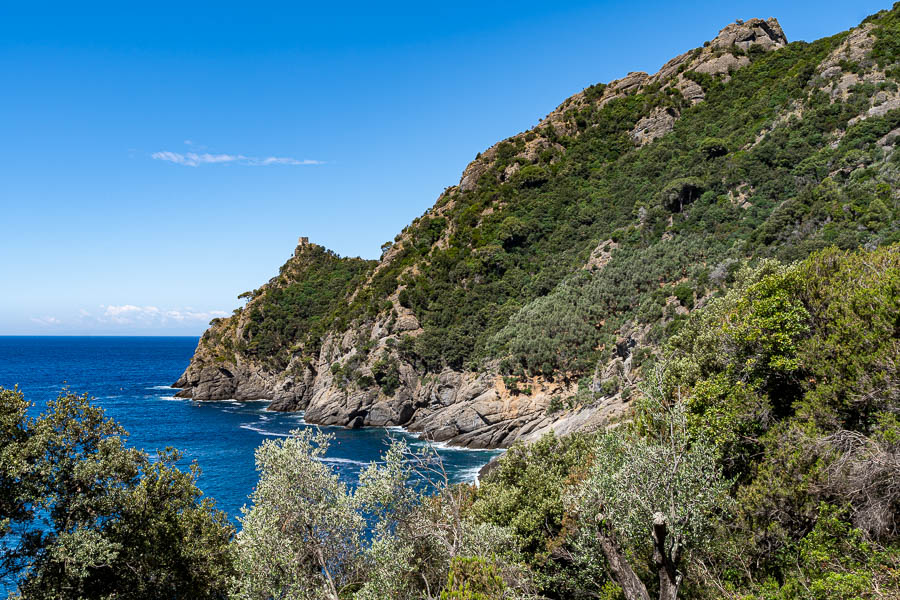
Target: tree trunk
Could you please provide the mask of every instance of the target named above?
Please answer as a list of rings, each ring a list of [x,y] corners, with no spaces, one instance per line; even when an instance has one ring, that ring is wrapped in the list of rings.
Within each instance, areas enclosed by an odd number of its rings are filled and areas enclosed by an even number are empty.
[[[681,574],[677,570],[677,564],[680,558],[681,548],[680,544],[677,540],[673,547],[671,557],[666,550],[665,543],[667,532],[666,517],[661,513],[654,513],[653,536],[654,543],[653,560],[658,572],[660,589],[659,600],[676,600],[682,578]]]
[[[621,588],[627,600],[650,600],[647,590],[626,560],[613,535],[609,530],[607,526],[601,523],[597,531],[597,537],[614,578]]]
[[[337,589],[329,571],[323,554],[320,548],[316,548],[316,553],[320,566],[326,577],[326,581],[333,600],[339,600],[339,595]]]

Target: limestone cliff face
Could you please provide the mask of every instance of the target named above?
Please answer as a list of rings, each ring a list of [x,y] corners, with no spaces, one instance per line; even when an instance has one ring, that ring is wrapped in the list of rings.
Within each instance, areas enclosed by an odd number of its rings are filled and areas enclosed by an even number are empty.
[[[533,395],[513,395],[506,390],[494,367],[478,372],[461,372],[450,370],[429,374],[418,371],[397,352],[395,344],[404,336],[422,332],[415,316],[397,304],[400,314],[384,313],[375,320],[346,330],[327,334],[315,359],[311,361],[298,352],[282,370],[272,370],[261,360],[230,350],[246,329],[254,300],[240,314],[214,323],[202,338],[189,366],[174,385],[181,389],[176,396],[201,400],[271,400],[270,409],[285,411],[305,410],[305,421],[317,424],[362,427],[404,426],[435,440],[475,448],[504,447],[527,434],[550,428],[556,419],[545,414],[550,396],[538,387]],[[390,389],[377,385],[375,375],[379,363],[388,360],[395,366],[398,383]],[[351,367],[353,371],[353,381],[344,375]]]
[[[175,396],[200,400],[214,400],[233,399],[245,401],[265,399],[273,401],[273,409],[281,406],[288,410],[294,410],[303,407],[307,391],[314,381],[314,373],[306,368],[298,375],[270,371],[257,362],[243,357],[238,357],[224,361],[210,354],[210,350],[201,342],[188,368],[173,385],[181,390]]]
[[[418,264],[402,262],[408,248],[424,244],[411,225],[399,234],[377,262],[340,258],[303,239],[278,276],[248,295],[247,305],[228,318],[215,320],[203,336],[189,366],[174,385],[181,389],[176,395],[197,400],[269,400],[271,410],[304,411],[308,423],[354,427],[403,426],[438,441],[476,448],[505,447],[516,441],[533,439],[550,430],[561,433],[600,427],[625,410],[641,374],[634,357],[638,349],[650,345],[650,325],[628,321],[618,325],[615,347],[582,389],[568,377],[546,378],[533,376],[510,384],[500,375],[499,360],[483,360],[475,370],[426,368],[409,352],[409,345],[425,332],[415,312],[402,301],[405,275],[417,275]],[[609,84],[594,86],[569,98],[533,128],[485,150],[463,171],[459,184],[447,189],[421,219],[439,219],[453,211],[455,199],[478,188],[484,178],[497,177],[501,183],[523,180],[525,170],[542,156],[561,156],[567,151],[560,138],[583,136],[584,126],[578,123],[580,111],[598,109],[611,102],[647,90],[679,97],[677,102],[650,107],[628,133],[635,152],[672,132],[684,111],[706,100],[702,77],[726,83],[736,70],[751,64],[751,55],[775,51],[788,43],[776,19],[753,19],[728,25],[713,40],[666,63],[656,74],[632,73]],[[831,95],[839,99],[853,81],[884,78],[884,72],[843,73],[840,66],[850,58],[861,62],[872,43],[865,25],[853,31],[844,44],[818,68],[819,77]],[[578,268],[589,275],[603,271],[620,247],[614,239],[599,239]],[[460,221],[448,219],[447,226],[426,243],[433,249],[448,249]],[[668,321],[680,317],[687,309],[671,296],[664,307]],[[378,287],[378,274],[396,268],[392,287]],[[503,199],[476,215],[479,220],[505,208]],[[303,314],[275,314],[285,305],[287,297]],[[898,103],[895,92],[885,92],[880,104],[893,107]],[[515,155],[495,168],[501,154],[514,147]],[[727,193],[746,202],[745,192],[736,189]],[[634,227],[643,227],[645,214],[639,211]],[[477,279],[466,279],[461,285],[478,285]],[[545,165],[551,171],[556,158],[548,158]],[[777,119],[761,136],[780,125]],[[698,307],[707,299],[697,297]]]
[[[215,323],[201,340],[189,366],[174,386],[182,389],[175,395],[198,400],[271,400],[270,409],[284,411],[305,410],[305,421],[316,424],[361,427],[403,426],[437,441],[473,448],[503,448],[517,440],[536,438],[550,430],[562,434],[590,425],[597,425],[620,411],[627,404],[618,397],[591,409],[547,414],[552,396],[571,391],[535,378],[529,393],[509,391],[493,365],[480,372],[447,370],[429,374],[419,372],[392,349],[393,343],[419,325],[411,314],[397,319],[386,315],[364,328],[328,334],[315,361],[309,363],[297,357],[282,371],[268,370],[261,362],[239,355],[225,358],[220,340],[225,336],[237,334],[241,327],[240,319]],[[343,378],[340,368],[352,363],[357,377],[373,377],[377,363],[386,357],[396,361],[400,385],[388,393],[376,384],[362,387]]]

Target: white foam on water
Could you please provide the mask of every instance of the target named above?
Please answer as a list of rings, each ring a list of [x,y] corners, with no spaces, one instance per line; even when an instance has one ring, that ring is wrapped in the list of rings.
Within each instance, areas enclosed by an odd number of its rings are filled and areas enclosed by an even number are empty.
[[[307,427],[324,430],[333,429],[337,429],[346,430],[347,428],[343,426],[338,425],[334,425],[312,424],[308,423],[301,417],[297,419],[297,420],[300,425]]]
[[[271,404],[271,401],[267,399],[259,399],[239,400],[231,399],[239,402],[248,404],[255,403],[264,403]]]
[[[480,471],[484,465],[463,469],[458,472],[458,476],[462,482],[471,483],[473,482],[477,484]]]
[[[175,396],[158,396],[157,398],[161,400],[168,401],[190,401],[190,399],[184,398],[179,398]]]
[[[446,442],[433,441],[422,438],[420,432],[411,432],[402,426],[388,426],[382,428],[389,436],[398,434],[403,437],[411,439],[408,444],[412,447],[430,447],[442,453],[451,452],[471,452],[494,455],[501,454],[506,450],[492,449],[470,448],[451,445]],[[278,412],[286,418],[292,419],[300,425],[324,430],[331,429],[347,429],[343,426],[310,424],[305,421],[305,411],[300,411],[285,413],[270,410],[266,407],[258,411],[260,420],[256,423],[241,423],[240,428],[255,432],[261,435],[288,438],[294,435],[290,433],[273,432],[262,427],[273,419],[272,415],[266,413]],[[478,475],[484,464],[458,470],[451,478],[455,481],[478,484]],[[323,463],[334,465],[350,465],[363,468],[380,461],[363,461],[345,458],[325,456],[317,459]],[[249,401],[238,401],[231,398],[228,402],[235,405],[242,405]],[[268,402],[264,400],[248,402]]]
[[[198,402],[213,404],[220,403],[228,404],[236,406],[245,406],[249,404],[254,404],[262,402],[268,402],[268,400],[240,400],[233,398],[225,398],[227,399],[209,400],[199,400]]]
[[[370,462],[344,458],[336,457],[326,457],[316,459],[321,462],[331,464],[344,464],[365,467],[370,465]],[[289,433],[284,433],[272,432],[256,426],[251,423],[245,423],[238,426],[242,429],[250,430],[265,436],[288,437],[294,437]]]
[[[243,429],[253,431],[261,435],[281,437],[294,437],[289,433],[281,433],[268,431],[249,423],[245,423],[238,426]]]
[[[156,386],[152,386],[145,389],[160,390],[167,390],[182,389],[166,385],[158,385]]]
[[[442,451],[465,452],[477,452],[496,453],[499,449],[470,448],[461,446],[452,445],[445,441],[435,441],[422,437],[423,432],[412,432],[402,426],[389,426],[381,428],[387,431],[400,433],[407,437],[412,439],[409,445],[416,447],[430,447]]]
[[[498,452],[498,449],[493,449],[471,448],[452,445],[447,442],[441,441],[418,440],[417,442],[414,442],[410,445],[422,447],[429,446],[442,451],[467,452],[492,453]]]

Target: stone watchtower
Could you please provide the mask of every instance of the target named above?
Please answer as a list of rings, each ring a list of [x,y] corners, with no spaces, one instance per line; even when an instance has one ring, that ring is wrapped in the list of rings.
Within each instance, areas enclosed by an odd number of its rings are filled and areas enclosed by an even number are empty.
[[[309,238],[307,237],[298,237],[298,244],[294,254],[297,255],[305,248],[310,245]]]

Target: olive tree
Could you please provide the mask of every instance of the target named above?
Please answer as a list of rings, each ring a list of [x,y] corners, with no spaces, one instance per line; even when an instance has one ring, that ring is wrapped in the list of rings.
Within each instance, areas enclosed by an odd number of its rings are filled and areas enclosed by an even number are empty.
[[[284,440],[266,442],[256,451],[260,480],[252,496],[253,507],[245,510],[236,545],[238,577],[234,581],[233,598],[247,600],[278,598],[305,599],[409,600],[440,598],[454,560],[461,557],[485,556],[510,586],[510,594],[526,586],[527,579],[509,555],[514,546],[512,534],[498,526],[470,521],[463,513],[470,500],[470,485],[452,486],[437,454],[429,446],[415,451],[402,441],[393,441],[385,453],[361,473],[358,486],[352,493],[324,461],[331,437],[300,429]]]
[[[612,574],[628,600],[650,600],[648,587],[636,573],[632,558],[650,552],[658,583],[660,600],[675,600],[684,577],[682,566],[687,552],[709,541],[717,515],[729,507],[728,482],[722,475],[714,445],[703,439],[692,438],[687,427],[686,408],[680,400],[668,405],[659,400],[660,395],[655,392],[648,395],[644,411],[636,423],[610,431],[599,437],[591,472],[573,498],[582,522],[590,526]]]
[[[487,523],[479,523],[467,517],[465,510],[471,502],[472,487],[468,485],[452,485],[440,457],[429,445],[414,451],[403,441],[393,441],[379,463],[373,463],[360,475],[360,485],[355,495],[360,508],[373,521],[372,542],[366,551],[367,573],[365,584],[354,597],[360,600],[437,598],[446,584],[455,560],[472,557],[489,557],[490,565],[505,582],[508,598],[529,587],[525,570],[518,565],[514,536],[509,529]]]
[[[243,509],[242,528],[236,539],[237,568],[239,573],[232,592],[235,598],[264,600],[269,598],[320,599],[338,600],[342,590],[357,581],[365,521],[355,509],[353,497],[331,468],[320,460],[325,456],[332,436],[306,429],[293,431],[291,437],[281,440],[266,440],[256,452],[256,464],[261,477],[251,496],[253,507]]]

